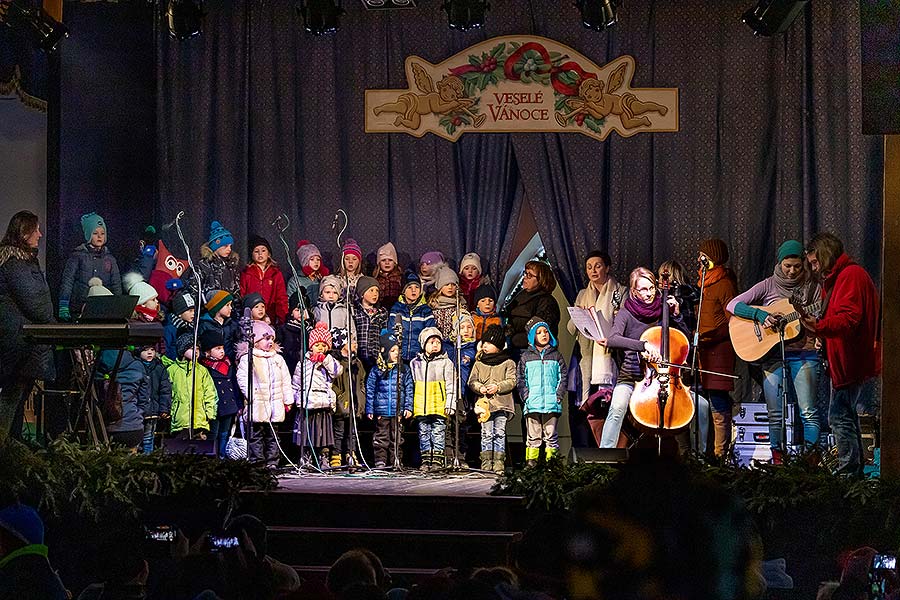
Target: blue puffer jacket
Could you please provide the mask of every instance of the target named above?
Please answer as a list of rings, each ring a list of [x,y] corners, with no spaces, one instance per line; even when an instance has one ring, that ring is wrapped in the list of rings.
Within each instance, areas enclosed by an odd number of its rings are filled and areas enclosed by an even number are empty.
[[[460,377],[458,401],[461,409],[467,409],[470,405],[474,407],[474,402],[468,402],[467,398],[469,390],[467,386],[471,371],[475,361],[477,346],[477,341],[462,342],[460,349],[461,364],[459,368],[459,379]],[[454,366],[456,365],[456,350],[454,341],[443,340],[443,349],[447,354]]]
[[[402,294],[389,313],[388,328],[392,331],[398,319],[402,326],[401,358],[408,363],[422,351],[418,340],[420,332],[427,327],[435,327],[435,321],[432,310],[425,301],[424,295],[412,306],[406,303]]]
[[[562,414],[562,404],[566,397],[567,391],[567,365],[560,352],[553,346],[546,347],[543,351],[538,351],[532,345],[522,355],[519,362],[517,373],[518,388],[519,394],[525,404],[525,414],[534,413],[551,413]]]
[[[366,397],[365,414],[386,417],[394,417],[396,413],[397,391],[397,375],[396,366],[390,369],[382,370],[379,366],[375,366],[369,373],[366,382]],[[413,401],[414,387],[410,368],[403,364],[400,375],[401,395],[401,410],[411,412],[413,408]]]
[[[117,295],[123,294],[121,279],[117,262],[106,246],[97,249],[86,243],[77,246],[70,256],[65,266],[60,284],[59,299],[60,307],[67,307],[73,317],[79,315],[86,298],[89,287],[88,283],[91,278],[96,277],[100,278],[104,286]]]
[[[143,414],[141,409],[148,404],[149,387],[145,378],[145,372],[142,361],[133,357],[129,352],[123,352],[122,358],[116,371],[116,380],[121,386],[123,419],[105,424],[108,432],[129,432],[143,429]],[[98,358],[98,376],[111,375],[115,365],[119,350],[102,350]]]

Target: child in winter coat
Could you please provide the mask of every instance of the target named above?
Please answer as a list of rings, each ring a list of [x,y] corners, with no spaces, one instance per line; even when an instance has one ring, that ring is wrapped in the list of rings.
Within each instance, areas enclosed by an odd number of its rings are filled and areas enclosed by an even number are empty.
[[[210,233],[207,241],[200,249],[201,259],[196,264],[204,293],[213,290],[223,290],[230,294],[237,310],[242,309],[240,283],[240,262],[238,254],[232,250],[234,241],[231,233],[218,221],[213,221],[210,226]],[[181,277],[186,289],[190,290],[191,294],[196,298],[197,292],[197,285],[192,272],[189,267]]]
[[[221,332],[214,329],[208,329],[199,337],[199,344],[202,355],[199,362],[208,370],[216,389],[218,401],[216,418],[210,423],[210,434],[213,440],[216,454],[219,458],[224,458],[227,443],[236,417],[243,409],[243,399],[237,383],[234,365],[225,353],[224,342]]]
[[[459,279],[455,272],[449,267],[443,267],[437,271],[434,277],[436,290],[429,299],[429,304],[434,315],[436,326],[441,332],[444,339],[449,341],[453,336],[453,321],[459,311],[467,311],[467,305],[459,290]]]
[[[292,276],[287,285],[287,293],[290,298],[300,287],[306,289],[308,297],[315,299],[319,297],[319,281],[330,273],[329,269],[324,265],[320,251],[314,244],[307,240],[302,240],[297,243],[296,253],[301,271],[298,275],[299,279]]]
[[[240,291],[243,298],[252,293],[258,293],[265,304],[266,315],[270,324],[276,327],[286,321],[288,310],[288,296],[284,277],[277,264],[272,257],[272,250],[268,240],[262,237],[256,236],[251,238],[248,247],[250,251],[250,262],[242,271],[240,277]]]
[[[187,439],[191,420],[195,436],[203,440],[207,439],[211,423],[216,417],[218,400],[215,385],[207,369],[198,365],[195,378],[192,369],[192,359],[197,349],[193,343],[193,333],[185,332],[176,339],[176,352],[179,358],[174,361],[165,356],[160,358],[167,370],[172,386],[171,434],[177,434],[183,439]],[[193,415],[191,415],[191,384],[195,380],[194,406]]]
[[[149,454],[155,449],[155,435],[159,421],[168,419],[170,414],[172,402],[172,386],[167,370],[158,356],[154,346],[144,346],[135,350],[143,365],[148,391],[148,401],[146,406],[142,407],[144,430],[142,444],[142,450],[144,454]]]
[[[187,290],[181,290],[170,297],[170,309],[166,314],[163,326],[163,338],[166,350],[164,354],[173,360],[177,359],[176,346],[175,342],[180,333],[193,332],[193,326],[196,313],[196,301]]]
[[[456,392],[453,384],[455,375],[453,364],[442,349],[442,335],[436,327],[428,327],[421,331],[418,338],[423,351],[411,362],[411,370],[414,383],[413,416],[418,419],[419,442],[422,459],[421,470],[426,471],[443,467],[444,458],[445,435],[447,424],[447,418],[454,414],[456,403]]]
[[[475,336],[476,340],[482,340],[485,332],[488,327],[492,325],[502,325],[502,319],[496,310],[497,292],[490,284],[482,284],[475,291],[473,298],[475,309],[474,313],[472,314],[475,327]]]
[[[377,279],[381,292],[380,305],[388,311],[393,307],[402,292],[403,278],[403,273],[398,263],[397,251],[391,241],[377,249],[376,258],[376,265],[372,275]]]
[[[492,325],[486,331],[481,343],[481,348],[468,381],[469,388],[480,397],[474,409],[481,425],[481,469],[503,474],[505,461],[506,427],[507,423],[514,413],[514,405],[512,393],[516,386],[516,365],[505,351],[505,335],[501,325]]]
[[[483,274],[480,256],[477,253],[471,252],[464,255],[460,261],[459,266],[459,282],[460,290],[469,308],[474,309],[476,305],[475,298],[475,292],[480,286],[490,284],[491,280],[488,276]]]
[[[259,461],[272,468],[278,467],[279,453],[274,423],[282,423],[294,402],[294,393],[288,368],[275,343],[275,334],[271,326],[262,321],[253,321],[254,346],[251,350],[242,347],[238,361],[237,381],[242,393],[249,398],[248,373],[251,354],[253,358],[253,384],[252,401],[250,405],[252,424],[248,442],[249,460]]]
[[[294,442],[301,448],[301,462],[308,464],[318,460],[320,469],[330,465],[330,456],[334,449],[333,414],[336,407],[336,395],[331,385],[344,369],[329,352],[331,348],[331,334],[326,324],[320,322],[310,331],[308,342],[309,349],[303,361],[294,372],[293,379],[294,401],[297,406],[293,434]]]
[[[319,299],[313,310],[313,317],[316,322],[324,322],[328,327],[332,336],[333,351],[349,357],[349,350],[348,343],[350,334],[356,341],[356,332],[355,325],[349,317],[346,303],[341,299],[343,284],[341,279],[333,275],[328,275],[321,280],[319,288]]]
[[[143,323],[155,322],[160,323],[164,322],[164,315],[160,308],[160,304],[157,291],[150,284],[146,282],[140,274],[135,272],[130,272],[123,277],[123,285],[126,294],[138,297],[131,320]],[[157,342],[155,347],[158,354],[165,354],[166,349],[164,337]]]
[[[474,406],[474,401],[470,401],[467,391],[467,384],[472,366],[475,361],[477,347],[477,343],[474,338],[474,325],[471,315],[464,310],[457,320],[454,314],[453,327],[451,339],[443,341],[443,349],[453,364],[457,367],[457,356],[456,345],[459,338],[459,355],[458,382],[455,388],[457,396],[456,416],[459,420],[459,439],[456,438],[456,425],[448,426],[445,442],[445,451],[448,461],[453,461],[456,452],[461,453],[460,460],[464,460],[467,448],[465,441],[469,429],[468,416]]]
[[[302,361],[307,349],[307,337],[313,326],[309,312],[311,308],[304,288],[300,287],[300,291],[293,293],[289,299],[289,307],[288,320],[278,330],[282,353],[290,371],[295,372],[297,365]],[[302,306],[307,307],[307,311],[301,308],[301,294],[303,294]]]
[[[419,335],[425,328],[436,326],[432,310],[426,303],[422,290],[421,282],[418,275],[409,271],[405,276],[401,295],[391,310],[387,327],[392,331],[399,322],[401,326],[401,356],[403,361],[408,364],[418,355],[421,350]]]
[[[519,361],[517,375],[517,384],[520,397],[524,403],[527,433],[526,448],[526,466],[535,466],[540,455],[542,441],[545,446],[545,459],[555,456],[559,449],[557,427],[557,423],[562,411],[562,403],[567,393],[567,365],[557,347],[557,342],[550,330],[549,325],[538,317],[533,317],[527,324],[529,348],[524,351]]]
[[[369,373],[366,382],[366,399],[365,412],[368,419],[375,420],[375,430],[373,441],[375,468],[381,468],[394,463],[394,445],[398,435],[402,433],[402,424],[400,420],[394,421],[399,403],[402,418],[407,419],[412,415],[414,387],[410,368],[400,361],[400,347],[396,335],[384,329],[379,338],[380,351],[375,365]]]
[[[236,358],[236,346],[241,337],[241,329],[239,323],[232,318],[234,305],[232,296],[224,290],[217,289],[207,291],[205,298],[204,313],[200,318],[198,335],[212,329],[220,332],[223,336],[226,355],[234,362]]]
[[[443,254],[439,251],[428,251],[421,256],[418,266],[417,273],[420,279],[422,288],[422,293],[427,297],[439,289],[436,285],[435,278],[437,272],[442,268],[447,266],[446,260]]]
[[[354,309],[353,318],[358,339],[359,356],[367,374],[374,366],[379,353],[379,333],[387,326],[388,312],[378,304],[380,293],[378,281],[374,278],[362,275],[357,282],[357,290],[361,299]]]
[[[358,280],[363,274],[363,257],[361,248],[354,239],[348,238],[342,248],[342,260],[338,275],[342,282],[349,281],[348,289],[344,290],[343,300],[349,302],[358,300],[358,291],[356,287]]]
[[[250,309],[249,318],[254,320],[264,321],[276,328],[276,323],[271,319],[268,313],[267,303],[261,294],[257,292],[251,292],[243,297],[243,302],[245,310]]]
[[[95,277],[101,279],[102,285],[110,290],[116,295],[121,295],[123,290],[117,261],[106,246],[108,240],[106,223],[102,217],[94,212],[81,216],[81,224],[85,243],[76,247],[66,263],[62,276],[59,292],[59,306],[58,315],[60,320],[67,321],[80,315],[89,287],[89,280]]]

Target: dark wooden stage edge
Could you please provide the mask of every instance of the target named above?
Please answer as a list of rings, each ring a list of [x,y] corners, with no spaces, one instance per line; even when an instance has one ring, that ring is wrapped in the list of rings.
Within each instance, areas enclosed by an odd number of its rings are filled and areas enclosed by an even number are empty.
[[[293,567],[305,578],[323,579],[329,567],[343,552],[360,547],[376,552],[396,583],[411,584],[445,567],[464,569],[508,564],[530,522],[521,497],[489,495],[497,476],[477,473],[458,475],[420,474],[413,470],[399,474],[378,471],[349,474],[306,474],[281,476],[278,489],[267,493],[242,493],[241,510],[258,515],[267,524],[269,554]]]

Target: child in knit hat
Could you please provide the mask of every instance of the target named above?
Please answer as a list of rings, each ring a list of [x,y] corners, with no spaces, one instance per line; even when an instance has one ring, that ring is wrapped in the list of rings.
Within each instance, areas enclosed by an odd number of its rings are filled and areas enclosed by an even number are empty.
[[[149,454],[155,449],[155,437],[158,423],[169,418],[172,402],[172,385],[166,368],[159,357],[154,346],[150,345],[136,348],[134,353],[140,360],[144,369],[147,386],[147,402],[142,408],[144,423],[144,432],[142,444],[142,450],[144,454]],[[173,342],[173,354],[175,349]]]
[[[488,327],[483,336],[477,358],[468,381],[468,388],[480,397],[475,411],[481,424],[481,469],[503,474],[505,461],[506,427],[507,421],[514,415],[514,405],[512,393],[516,386],[516,365],[505,351],[505,335],[502,327],[497,324]]]
[[[379,351],[376,364],[369,373],[366,382],[366,405],[365,412],[368,419],[375,421],[375,431],[373,441],[375,468],[381,468],[394,463],[394,447],[397,435],[402,432],[402,423],[395,419],[399,404],[401,417],[408,419],[412,414],[414,389],[411,371],[400,359],[400,347],[397,337],[385,328],[379,337]]]
[[[240,284],[240,262],[238,254],[232,250],[234,241],[232,233],[218,221],[213,221],[210,226],[210,231],[207,242],[202,245],[200,250],[201,258],[196,264],[204,293],[210,290],[223,290],[230,294],[235,305],[239,312],[242,308]],[[189,267],[181,277],[186,289],[189,289],[195,298],[197,294],[197,284]]]
[[[345,299],[351,298],[355,301],[355,297],[357,294],[356,286],[359,279],[363,274],[363,256],[361,248],[357,242],[349,237],[342,247],[342,258],[341,267],[339,271],[339,276],[345,283],[349,280],[349,285],[345,292]]]
[[[267,312],[267,305],[262,295],[257,292],[252,292],[243,297],[244,309],[250,309],[249,317],[253,320],[263,321],[271,325],[274,325]]]
[[[567,364],[558,350],[556,340],[552,334],[549,325],[538,317],[532,317],[527,324],[529,348],[524,351],[519,362],[517,372],[517,384],[519,395],[523,402],[527,429],[526,452],[526,466],[535,466],[540,456],[540,448],[543,442],[545,450],[545,458],[549,459],[556,455],[559,448],[557,426],[562,410],[562,403],[567,394]]]
[[[264,317],[252,317],[260,320],[265,320],[274,326],[278,326],[286,320],[288,309],[288,296],[284,277],[278,265],[273,258],[271,246],[265,238],[258,236],[252,236],[248,245],[250,261],[246,267],[241,271],[240,280],[240,288],[241,296],[245,297],[251,294],[257,294],[264,304]],[[243,306],[254,308],[245,301]]]
[[[107,248],[107,227],[104,219],[95,212],[81,216],[81,224],[85,242],[75,248],[66,263],[62,276],[59,292],[59,304],[58,315],[60,320],[67,321],[80,313],[89,289],[89,281],[95,277],[99,278],[104,286],[109,289],[116,295],[121,295],[123,291],[117,261]]]
[[[271,326],[262,321],[252,321],[252,329],[254,344],[252,349],[246,348],[238,358],[237,383],[244,397],[249,397],[248,372],[252,355],[253,383],[252,404],[248,406],[252,422],[249,433],[248,448],[248,460],[259,462],[270,468],[278,467],[280,451],[274,424],[284,422],[286,414],[295,402],[290,372],[275,342],[275,333]]]
[[[215,385],[218,400],[216,417],[210,424],[210,434],[213,440],[216,454],[219,458],[226,458],[226,447],[236,416],[243,411],[243,397],[240,392],[236,377],[236,370],[233,363],[225,353],[224,340],[220,331],[209,329],[199,336],[199,346],[202,356],[199,361],[208,371]]]
[[[288,320],[278,330],[278,340],[282,347],[282,353],[291,372],[295,371],[297,365],[301,362],[306,351],[307,337],[313,326],[309,312],[311,308],[305,289],[301,287],[298,291],[291,295],[289,299],[289,307]]]
[[[398,262],[397,252],[391,241],[378,248],[376,255],[376,266],[372,274],[378,281],[381,293],[380,305],[389,311],[398,299],[402,290],[403,274]]]
[[[458,381],[456,385],[458,404],[456,408],[460,422],[459,427],[459,440],[455,438],[455,427],[448,429],[445,445],[445,453],[450,464],[454,457],[454,453],[458,451],[461,455],[459,460],[464,461],[466,450],[466,436],[469,428],[467,418],[474,407],[474,400],[467,392],[467,384],[472,366],[475,361],[477,345],[474,335],[474,325],[471,315],[466,311],[462,311],[459,316],[453,315],[451,339],[444,339],[443,348],[453,364],[457,366],[457,341],[459,345]]]
[[[464,255],[459,264],[459,271],[460,289],[469,307],[474,309],[476,303],[474,298],[476,290],[482,285],[491,283],[490,278],[483,273],[480,256],[477,253],[471,252]]]
[[[165,356],[160,358],[166,367],[172,386],[171,433],[186,439],[192,422],[195,437],[206,440],[210,429],[210,424],[216,417],[218,400],[215,385],[207,369],[198,364],[195,378],[192,368],[194,356],[198,349],[194,345],[193,332],[185,332],[178,336],[175,343],[177,359],[173,360]],[[195,386],[193,419],[191,415],[191,404],[192,400],[191,387],[193,381]]]
[[[438,251],[428,251],[422,255],[418,264],[418,273],[421,283],[423,292],[426,297],[430,295],[437,289],[434,279],[438,270],[447,265],[444,255]]]
[[[417,274],[413,272],[407,272],[404,277],[403,285],[400,296],[390,311],[388,327],[393,331],[398,322],[401,326],[401,356],[404,362],[408,364],[421,350],[418,338],[420,332],[427,327],[435,327],[433,312],[426,302],[423,294],[420,280]]]
[[[169,298],[169,309],[166,313],[163,328],[163,337],[166,348],[165,354],[172,360],[176,359],[175,341],[179,334],[188,331],[192,331],[196,312],[195,300],[187,290],[181,290]]]
[[[289,297],[301,287],[305,288],[309,297],[314,299],[319,297],[318,282],[324,277],[331,273],[325,265],[320,252],[316,245],[307,240],[302,240],[297,243],[296,254],[300,269],[299,278],[291,277],[287,285],[287,293]]]
[[[351,333],[354,341],[354,351],[356,351],[356,326],[350,318],[346,303],[342,297],[343,287],[343,282],[337,275],[329,275],[322,279],[319,286],[319,298],[313,310],[313,317],[316,322],[325,322],[332,334],[332,343],[334,351],[345,357],[350,356],[350,349],[348,345]]]
[[[134,311],[133,318],[140,321],[144,322],[163,321],[163,315],[160,310],[161,306],[158,297],[158,292],[148,283],[143,278],[140,273],[130,272],[123,277],[123,287],[127,295],[137,296],[138,298]]]
[[[380,289],[377,279],[363,275],[357,282],[357,289],[360,299],[353,313],[353,317],[358,338],[359,355],[367,374],[375,364],[379,351],[379,334],[386,327],[388,318],[388,311],[378,304],[380,296]]]
[[[502,326],[502,320],[496,309],[497,291],[489,284],[482,284],[475,291],[473,298],[475,310],[472,315],[475,328],[475,336],[476,340],[481,340],[487,328],[492,325]]]
[[[436,290],[429,299],[429,305],[433,312],[437,328],[441,331],[445,339],[451,339],[453,335],[453,320],[459,312],[468,310],[465,299],[461,296],[459,288],[459,278],[448,265],[439,269],[435,274],[434,279]]]
[[[318,458],[320,469],[331,465],[331,456],[335,446],[333,423],[333,414],[336,407],[336,396],[333,386],[334,381],[343,372],[343,367],[330,353],[332,340],[330,331],[326,323],[319,322],[309,333],[308,348],[303,361],[293,373],[294,402],[298,406],[294,422],[293,440],[301,448],[301,464],[310,464]]]
[[[212,289],[207,292],[205,297],[204,312],[199,323],[199,333],[201,334],[209,329],[214,329],[221,332],[224,340],[224,345],[226,353],[234,362],[236,358],[236,345],[241,337],[240,325],[233,317],[233,297],[226,290]]]
[[[442,335],[436,327],[429,327],[422,330],[418,337],[422,350],[411,363],[411,370],[414,383],[413,415],[418,421],[419,441],[422,460],[421,470],[426,471],[443,467],[447,421],[455,412],[456,403],[455,368],[442,347]]]

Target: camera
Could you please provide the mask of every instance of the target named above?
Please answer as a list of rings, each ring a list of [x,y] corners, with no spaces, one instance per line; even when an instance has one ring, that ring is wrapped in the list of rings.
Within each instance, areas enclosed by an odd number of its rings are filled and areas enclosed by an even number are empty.
[[[876,554],[873,558],[871,567],[869,573],[869,593],[868,597],[873,600],[882,600],[886,597],[888,582],[893,580],[893,576],[888,574],[894,572],[896,568],[896,556],[888,554]]]
[[[240,543],[238,538],[234,536],[222,535],[209,535],[210,550],[213,552],[218,552],[227,549],[239,547]]]

